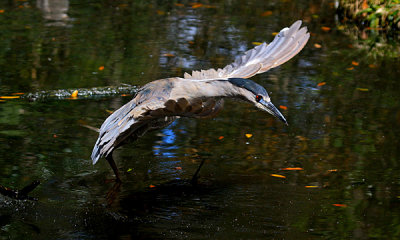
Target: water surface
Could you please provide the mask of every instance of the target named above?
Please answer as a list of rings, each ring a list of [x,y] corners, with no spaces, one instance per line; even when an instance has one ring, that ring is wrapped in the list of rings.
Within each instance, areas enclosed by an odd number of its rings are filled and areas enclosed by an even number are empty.
[[[396,49],[398,37],[369,32],[358,35],[336,20],[333,2],[317,1],[206,1],[196,7],[192,2],[131,1],[112,1],[4,1],[0,5],[0,73],[0,95],[48,90],[119,86],[124,83],[139,86],[156,79],[182,75],[193,70],[224,66],[257,42],[271,41],[275,32],[301,18],[312,34],[309,43],[299,55],[282,66],[252,78],[267,89],[275,105],[287,107],[281,110],[289,122],[289,127],[244,102],[229,100],[221,114],[212,119],[180,119],[165,129],[147,134],[135,144],[126,145],[113,154],[123,175],[124,184],[118,189],[113,189],[113,173],[104,159],[93,166],[89,157],[98,134],[81,124],[99,127],[109,113],[130,100],[132,96],[109,96],[59,100],[51,98],[32,102],[25,99],[9,100],[0,103],[0,184],[19,190],[36,179],[43,183],[31,193],[38,201],[18,201],[0,196],[0,239],[38,238],[43,239],[103,239],[108,238],[135,239],[269,238],[278,239],[394,239],[400,236],[400,180],[399,151],[400,99],[398,57],[395,52],[389,55],[382,49]],[[189,182],[201,160],[205,160],[197,186],[192,186]],[[290,167],[303,168],[299,171],[281,170]],[[287,178],[276,178],[270,174],[282,175]],[[321,26],[330,27],[328,31],[321,30]]]

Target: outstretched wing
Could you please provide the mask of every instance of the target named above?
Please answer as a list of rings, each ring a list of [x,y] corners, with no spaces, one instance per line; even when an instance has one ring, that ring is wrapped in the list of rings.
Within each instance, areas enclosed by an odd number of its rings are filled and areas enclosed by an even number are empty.
[[[138,93],[135,98],[111,114],[103,123],[99,131],[99,136],[94,147],[91,157],[94,165],[102,156],[108,156],[113,150],[119,146],[129,137],[139,137],[147,131],[155,128],[155,125],[151,122],[156,119],[157,125],[162,126],[161,121],[165,121],[165,123],[170,123],[174,120],[170,117],[161,118],[164,116],[154,116],[153,111],[164,107],[164,103],[168,100],[171,87],[172,89],[172,79],[163,79],[149,83],[144,86]]]
[[[264,43],[248,51],[243,56],[237,57],[232,64],[228,65],[222,69],[213,69],[197,71],[193,71],[191,75],[187,73],[184,74],[184,78],[189,79],[203,80],[212,79],[245,78],[249,78],[257,74],[265,72],[286,62],[296,55],[306,44],[310,36],[306,27],[300,28],[302,22],[298,20],[289,28],[283,28],[270,44]]]

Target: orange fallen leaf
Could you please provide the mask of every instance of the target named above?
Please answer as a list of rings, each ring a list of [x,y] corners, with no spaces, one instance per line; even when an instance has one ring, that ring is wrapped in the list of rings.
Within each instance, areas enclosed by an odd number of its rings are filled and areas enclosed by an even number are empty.
[[[280,170],[297,171],[296,170],[298,171],[301,170],[305,170],[303,168],[297,167],[289,167],[287,168],[280,168]]]
[[[368,67],[371,68],[377,68],[377,66],[373,64],[369,64]]]
[[[0,102],[5,102],[5,100],[0,100]]]
[[[99,71],[103,71],[104,70],[104,66],[100,66],[98,69]]]
[[[187,42],[192,45],[196,42],[193,41],[189,41]]]
[[[175,167],[176,170],[182,170],[182,167]]]
[[[175,55],[171,53],[166,53],[164,54],[163,55],[163,56],[168,57],[174,57]]]
[[[269,16],[273,14],[273,12],[269,10],[264,12],[260,15],[263,17]]]
[[[322,45],[321,45],[317,43],[316,44],[315,42],[314,47],[320,49],[318,48],[322,48]]]
[[[327,172],[337,172],[339,170],[335,169],[329,169],[331,170],[327,170]]]
[[[332,204],[333,206],[342,207],[344,208],[348,206],[345,204]]]
[[[203,6],[203,4],[199,3],[195,3],[197,4],[192,5],[192,8],[196,9],[194,8],[199,8]]]
[[[20,98],[20,96],[0,96],[0,99],[16,99]]]
[[[286,106],[280,105],[279,108],[283,110],[287,110],[288,108]]]
[[[181,3],[175,3],[174,5],[179,7],[183,7],[185,5]]]
[[[17,92],[15,93],[11,93],[11,95],[21,95],[25,94],[21,92]]]
[[[113,111],[106,109],[105,111],[110,114],[111,114],[115,111]]]
[[[247,133],[249,134],[245,134],[246,138],[250,138],[254,135]]]
[[[282,175],[276,174],[270,174],[270,176],[280,178],[285,178],[287,177]]]
[[[121,94],[121,96],[125,97],[126,96],[131,96],[131,94]]]
[[[76,98],[78,95],[78,90],[75,90],[71,95],[72,98]]]
[[[357,66],[359,65],[359,63],[355,61],[352,61],[352,65]]]
[[[318,87],[323,86],[327,83],[325,82],[321,82],[317,84]]]
[[[364,0],[362,4],[362,8],[363,10],[368,8],[369,6],[367,2],[367,0]]]
[[[330,27],[322,26],[321,29],[322,30],[326,32],[330,31],[332,29]]]
[[[53,134],[53,138],[57,138],[58,136],[55,134]]]
[[[348,70],[354,70],[354,67],[348,67],[350,68],[345,68]]]
[[[252,44],[257,46],[262,44],[262,42],[252,42]]]
[[[156,186],[151,184],[150,186],[149,184],[149,188],[155,188]]]
[[[318,186],[312,185],[309,185],[305,186],[305,188],[318,188]]]
[[[278,32],[274,32],[273,31],[272,36],[275,36],[279,34]]]
[[[0,12],[0,13],[4,13],[5,10],[1,9]]]
[[[224,139],[224,136],[219,136],[218,140],[219,139],[220,140]]]
[[[158,15],[164,15],[165,13],[165,12],[161,10],[158,10],[156,11]]]

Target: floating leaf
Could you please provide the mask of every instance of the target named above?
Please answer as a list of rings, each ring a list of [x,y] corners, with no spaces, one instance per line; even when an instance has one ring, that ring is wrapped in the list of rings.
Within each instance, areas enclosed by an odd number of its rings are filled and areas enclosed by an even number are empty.
[[[283,110],[287,110],[288,108],[286,106],[280,105],[279,108]]]
[[[369,91],[369,89],[365,88],[356,88],[357,90],[362,91]]]
[[[282,175],[276,174],[270,174],[270,176],[280,178],[285,178],[287,177]]]
[[[166,53],[161,56],[170,57],[174,57],[175,55],[171,53]]]
[[[100,66],[98,69],[99,71],[103,71],[104,70],[104,66]]]
[[[4,13],[5,10],[1,9],[0,8],[0,13]]]
[[[193,41],[189,41],[187,42],[192,45],[196,42]]]
[[[219,136],[218,139],[220,140],[224,139],[224,136]]]
[[[176,170],[182,170],[182,167],[175,167]]]
[[[348,206],[345,204],[331,204],[334,206],[346,208]]]
[[[280,33],[277,32],[273,32],[272,35],[273,36],[275,36]]]
[[[180,3],[176,3],[173,5],[180,7],[184,7],[184,4]]]
[[[76,98],[78,95],[78,90],[75,90],[71,95],[72,98]]]
[[[349,70],[353,70],[355,68],[353,67],[350,67],[345,69]]]
[[[245,134],[246,138],[250,138],[254,135],[247,133],[249,134]]]
[[[121,94],[122,97],[131,96],[131,94]]]
[[[297,171],[304,170],[303,168],[297,167],[289,167],[287,168],[281,168],[280,170]]]
[[[373,64],[369,64],[368,67],[371,68],[377,68],[377,66]]]
[[[325,82],[321,82],[317,84],[318,87],[323,86],[327,83]]]
[[[0,96],[0,99],[16,99],[20,98],[20,96]]]
[[[23,95],[25,93],[19,92],[15,92],[17,93],[13,93],[10,95]]]
[[[262,42],[252,42],[252,44],[257,46],[262,44]]]
[[[114,111],[106,109],[105,111],[110,114],[112,114]]]
[[[320,49],[318,48],[322,48],[322,45],[321,45],[317,43],[316,44],[315,42],[314,47]]]
[[[156,186],[152,184],[151,185],[150,183],[149,188],[155,188]]]
[[[134,169],[130,168],[126,171],[129,172],[130,172]]]
[[[158,10],[156,11],[158,15],[164,15],[165,13],[165,12],[161,10]]]
[[[359,65],[359,63],[355,61],[352,61],[352,65],[357,66]]]
[[[329,169],[331,170],[327,170],[327,172],[337,172],[339,170],[335,169]]]
[[[192,8],[197,9],[195,8],[199,8],[203,6],[203,4],[199,3],[195,3],[197,4],[192,5]]]
[[[264,12],[260,15],[263,17],[266,17],[272,15],[273,13],[273,12],[269,10]]]
[[[305,188],[318,188],[319,186],[312,185],[309,185],[305,186]]]
[[[58,136],[55,134],[53,134],[53,138],[57,138]]]
[[[326,32],[330,31],[332,29],[330,27],[322,26],[321,29],[322,30]]]

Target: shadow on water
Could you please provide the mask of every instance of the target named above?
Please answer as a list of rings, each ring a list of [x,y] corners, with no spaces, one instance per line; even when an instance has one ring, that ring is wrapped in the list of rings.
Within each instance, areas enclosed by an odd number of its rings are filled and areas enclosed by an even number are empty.
[[[50,97],[31,102],[25,99],[0,99],[0,184],[15,189],[21,189],[33,181],[40,180],[41,184],[29,194],[39,201],[17,201],[0,195],[0,239],[74,239],[141,238],[145,239],[264,238],[289,239],[397,239],[400,235],[400,169],[399,160],[400,90],[398,82],[398,36],[388,36],[376,38],[375,34],[356,33],[336,19],[333,1],[202,1],[196,5],[190,2],[130,1],[114,1],[38,0],[34,1],[0,1],[0,96],[13,96],[44,91]],[[132,98],[124,92],[102,91],[102,86],[138,86],[163,77],[182,76],[184,72],[213,67],[223,67],[244,51],[263,41],[271,41],[275,32],[301,18],[312,34],[306,48],[296,57],[280,67],[252,78],[267,89],[275,105],[279,106],[289,123],[287,127],[270,116],[257,111],[245,103],[229,100],[221,113],[213,119],[180,119],[166,129],[147,134],[134,144],[127,145],[115,152],[115,159],[124,178],[112,199],[106,196],[112,187],[112,172],[104,159],[93,166],[89,158],[98,133],[82,126],[99,127],[108,115]],[[205,160],[197,187],[189,183],[201,160]],[[85,97],[84,89],[98,88],[99,97]],[[64,98],[75,89],[80,89],[81,95],[75,99]]]

